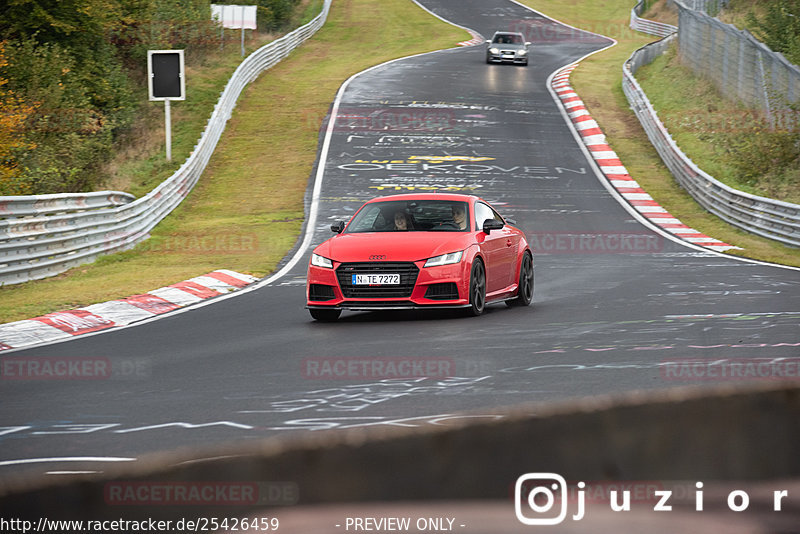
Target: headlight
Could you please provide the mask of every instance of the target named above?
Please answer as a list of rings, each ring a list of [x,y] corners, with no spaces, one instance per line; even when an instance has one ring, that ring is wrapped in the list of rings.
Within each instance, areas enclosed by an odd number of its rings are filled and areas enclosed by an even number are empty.
[[[438,256],[428,259],[424,265],[424,267],[430,267],[446,265],[450,264],[454,264],[460,262],[463,254],[463,250],[458,252],[450,253]]]
[[[494,47],[489,49],[492,54],[499,54],[499,49]]]
[[[318,267],[327,268],[332,268],[332,261],[329,259],[319,255],[312,253],[311,264]]]
[[[525,50],[519,50],[518,52],[517,50],[517,55],[523,56],[527,54],[527,51]]]

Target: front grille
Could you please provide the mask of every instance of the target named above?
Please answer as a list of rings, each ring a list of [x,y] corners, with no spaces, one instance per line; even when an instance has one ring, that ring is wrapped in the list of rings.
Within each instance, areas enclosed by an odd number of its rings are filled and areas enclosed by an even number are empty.
[[[514,50],[503,50],[502,49],[501,54],[506,55],[514,55],[516,54]]]
[[[425,298],[433,300],[456,300],[459,298],[457,285],[451,282],[449,283],[439,283],[430,285],[426,291]]]
[[[324,301],[333,300],[335,297],[334,289],[333,286],[318,284],[310,284],[309,291],[309,300],[314,301]]]
[[[344,263],[337,268],[336,273],[344,298],[405,298],[410,297],[416,282],[419,270],[414,263],[406,262],[402,263],[390,262],[372,262],[368,263]],[[352,281],[352,274],[400,274],[400,284],[387,286],[353,286]]]

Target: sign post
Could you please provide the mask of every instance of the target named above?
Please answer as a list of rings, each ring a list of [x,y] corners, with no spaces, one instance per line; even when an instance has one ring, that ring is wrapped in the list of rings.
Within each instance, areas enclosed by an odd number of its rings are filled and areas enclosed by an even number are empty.
[[[165,132],[166,154],[166,161],[170,163],[172,159],[171,148],[171,113],[170,100],[164,100],[165,108]]]
[[[165,101],[165,124],[166,160],[171,162],[171,116],[170,101],[175,100],[185,100],[184,50],[148,50],[148,92],[150,101]]]
[[[236,29],[241,29],[241,56],[245,55],[244,45],[245,35],[245,29],[251,29],[255,30],[257,27],[257,5],[245,5],[211,4],[211,13],[212,19],[218,22],[223,28]]]
[[[241,13],[241,56],[244,57],[245,53],[244,45],[245,37],[245,21],[244,19],[245,15],[245,11],[244,6],[242,6]]]

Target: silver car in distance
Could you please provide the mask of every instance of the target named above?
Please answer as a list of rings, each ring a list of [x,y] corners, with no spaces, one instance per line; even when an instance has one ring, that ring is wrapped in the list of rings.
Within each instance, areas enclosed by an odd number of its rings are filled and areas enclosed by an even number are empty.
[[[531,43],[525,41],[522,33],[512,32],[496,32],[491,40],[486,41],[487,45],[486,60],[487,63],[511,63],[524,65],[528,65],[528,47]]]

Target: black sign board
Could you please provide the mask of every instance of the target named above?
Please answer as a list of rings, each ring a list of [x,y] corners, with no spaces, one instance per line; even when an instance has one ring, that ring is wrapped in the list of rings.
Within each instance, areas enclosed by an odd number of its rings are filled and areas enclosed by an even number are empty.
[[[184,63],[183,50],[150,50],[148,54],[149,100],[185,100]]]

